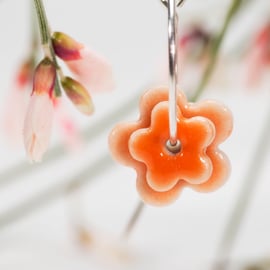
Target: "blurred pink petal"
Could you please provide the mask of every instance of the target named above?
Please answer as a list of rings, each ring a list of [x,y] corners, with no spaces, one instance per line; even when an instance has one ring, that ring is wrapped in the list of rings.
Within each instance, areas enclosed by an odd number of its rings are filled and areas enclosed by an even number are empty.
[[[40,94],[34,93],[31,97],[25,120],[24,125],[23,133],[24,137],[24,143],[28,158],[32,161],[37,162],[41,161],[43,155],[48,147],[51,134],[53,114],[53,104],[51,99],[48,93]]]
[[[81,135],[77,124],[75,120],[70,116],[66,107],[62,100],[58,99],[57,99],[54,105],[56,113],[55,112],[56,118],[57,123],[58,121],[58,125],[57,125],[60,129],[63,136],[64,142],[71,151],[77,151],[81,149],[83,144]]]
[[[66,62],[69,68],[77,77],[78,81],[88,88],[88,91],[92,92],[93,91],[105,91],[112,90],[115,86],[112,72],[112,68],[105,58],[99,55],[74,39],[68,35],[64,33],[60,32],[55,32],[52,37],[52,41],[55,53],[59,57]]]
[[[30,97],[30,92],[25,89],[19,89],[14,87],[10,92],[8,97],[5,103],[5,106],[3,114],[3,127],[4,131],[7,136],[8,140],[14,144],[18,142],[22,142],[22,135],[24,119],[26,113],[27,107]]]
[[[23,89],[27,86],[28,86],[31,80],[32,80],[33,74],[33,60],[31,59],[27,59],[29,60],[24,61],[21,65],[16,75],[15,80],[16,85],[18,88],[19,89]]]
[[[87,87],[88,87],[89,91],[98,91],[96,92],[108,91],[114,89],[115,85],[113,78],[112,68],[109,64],[106,59],[87,48],[83,47],[80,51],[80,58],[77,60],[65,61],[71,71],[77,76],[79,81]]]
[[[246,71],[245,70],[246,83],[250,86],[254,87],[263,80],[265,74],[268,78],[268,68],[270,68],[270,22],[263,26],[257,34],[250,49],[248,53],[245,67]]]
[[[245,67],[246,69],[246,75],[245,73],[246,82],[247,86],[249,86],[253,87],[261,80],[263,72],[265,68],[265,65],[264,60],[262,57],[262,55],[260,49],[256,48],[254,48],[249,54],[246,63]]]
[[[30,97],[30,83],[32,79],[33,75],[33,70],[32,61],[28,59],[28,60],[22,62],[20,66],[15,75],[13,83],[11,88],[8,92],[7,98],[4,105],[1,121],[1,124],[5,134],[6,134],[8,139],[12,144],[16,144],[18,142],[22,143],[22,134],[24,118],[26,113],[27,107]]]

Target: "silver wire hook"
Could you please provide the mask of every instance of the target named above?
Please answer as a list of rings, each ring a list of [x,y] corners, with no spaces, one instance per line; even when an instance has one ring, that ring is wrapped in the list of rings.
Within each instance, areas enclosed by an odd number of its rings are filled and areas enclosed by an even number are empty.
[[[185,0],[178,0],[176,4],[177,8],[178,7],[183,4]],[[168,7],[168,0],[161,0],[162,3],[167,7]]]
[[[177,64],[177,14],[176,10],[177,6],[176,4],[176,0],[167,0],[168,16],[168,45],[169,67],[169,123],[170,137],[169,142],[172,147],[178,145],[177,134],[177,73],[178,69]]]

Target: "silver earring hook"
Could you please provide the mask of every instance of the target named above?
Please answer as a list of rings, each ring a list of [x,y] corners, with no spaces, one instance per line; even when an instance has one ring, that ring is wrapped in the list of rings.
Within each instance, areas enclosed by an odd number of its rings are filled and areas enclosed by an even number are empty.
[[[183,4],[185,0],[178,0],[176,4],[177,8],[178,7]],[[168,7],[168,0],[161,0],[162,3],[167,7]]]
[[[170,137],[169,142],[172,147],[178,145],[177,134],[177,73],[178,69],[177,62],[177,14],[176,7],[177,9],[176,0],[167,0],[168,16],[168,45],[169,67],[169,123]]]

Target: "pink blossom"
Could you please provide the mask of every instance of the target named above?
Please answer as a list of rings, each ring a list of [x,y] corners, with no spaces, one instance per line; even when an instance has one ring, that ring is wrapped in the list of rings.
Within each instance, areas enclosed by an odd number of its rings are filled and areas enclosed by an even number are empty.
[[[24,143],[26,150],[28,158],[32,161],[37,162],[41,161],[43,155],[48,148],[51,132],[52,127],[53,111],[53,104],[51,99],[48,93],[38,94],[34,93],[31,97],[29,105],[24,124],[24,131],[23,129],[24,137]]]
[[[54,100],[54,105],[57,124],[62,134],[64,141],[68,148],[70,150],[75,152],[81,149],[83,144],[82,138],[80,133],[79,128],[76,122],[69,113],[66,106],[64,106],[68,104],[64,104],[62,99],[58,99]]]
[[[66,63],[71,71],[77,76],[80,81],[88,87],[90,91],[95,91],[99,92],[112,90],[115,87],[114,84],[111,66],[107,63],[106,59],[92,51],[88,48],[85,47],[80,50],[80,59],[76,60],[66,61]]]
[[[37,67],[35,71],[33,82],[33,91],[28,107],[24,124],[23,134],[24,136],[24,143],[27,154],[30,160],[36,162],[41,161],[42,157],[46,150],[47,150],[51,133],[53,113],[53,103],[52,99],[53,91],[55,85],[56,75],[56,69],[53,63],[47,58],[44,58]]]

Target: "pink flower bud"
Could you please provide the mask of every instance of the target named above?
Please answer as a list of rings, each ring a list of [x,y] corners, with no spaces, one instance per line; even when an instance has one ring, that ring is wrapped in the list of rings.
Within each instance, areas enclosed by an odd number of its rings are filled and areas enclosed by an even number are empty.
[[[83,85],[73,79],[69,77],[65,77],[62,81],[62,86],[65,92],[69,98],[73,103],[79,111],[87,115],[88,115],[92,114],[94,110],[94,106],[93,105],[92,100],[88,92]]]
[[[50,94],[51,96],[55,85],[56,75],[56,69],[53,63],[47,58],[44,58],[39,64],[36,69],[34,74],[33,85],[33,93],[41,94],[46,93]]]
[[[89,88],[90,91],[105,91],[114,89],[115,85],[112,73],[112,70],[110,65],[105,58],[97,54],[67,35],[63,33],[57,32],[53,34],[52,40],[55,52],[57,56],[64,60],[73,74],[77,76],[77,79]]]
[[[28,107],[24,123],[24,128],[23,132],[25,149],[30,160],[37,162],[41,161],[43,155],[48,147],[51,131],[52,126],[53,110],[53,102],[51,97],[55,84],[56,74],[56,70],[53,64],[49,59],[46,58],[40,62],[35,71],[33,85],[33,91]]]

